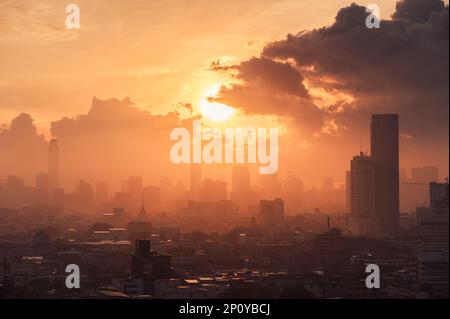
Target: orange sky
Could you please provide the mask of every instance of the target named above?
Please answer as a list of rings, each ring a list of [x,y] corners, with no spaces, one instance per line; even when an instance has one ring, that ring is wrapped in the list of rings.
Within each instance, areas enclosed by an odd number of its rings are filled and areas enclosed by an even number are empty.
[[[64,1],[38,0],[14,1],[7,0],[0,3],[0,124],[7,124],[21,112],[30,113],[39,131],[49,137],[50,122],[89,112],[93,96],[103,99],[129,97],[139,109],[162,115],[180,109],[180,103],[191,103],[195,111],[200,112],[208,94],[216,93],[231,77],[210,69],[212,61],[238,64],[260,54],[268,43],[286,38],[287,34],[332,25],[339,9],[349,6],[353,1],[331,0],[312,1],[302,0],[167,0],[163,1],[77,0],[81,13],[81,27],[78,31],[65,29],[65,5]],[[350,158],[361,149],[369,150],[369,118],[364,118],[362,125],[367,130],[351,132],[351,139],[321,141],[321,136],[348,132],[348,128],[331,119],[324,122],[322,128],[315,134],[308,136],[302,126],[290,125],[291,120],[280,114],[243,115],[242,110],[235,110],[230,122],[221,123],[240,126],[257,125],[262,126],[277,125],[293,137],[281,143],[282,147],[296,150],[295,156],[287,156],[281,166],[296,169],[300,162],[304,167],[299,172],[311,180],[315,178],[308,167],[313,164],[321,167],[321,176],[312,182],[318,183],[323,176],[331,176],[342,183]],[[448,147],[436,155],[427,149],[418,153],[414,145],[404,144],[404,149],[415,156],[403,155],[403,165],[438,165],[447,172]],[[353,97],[343,92],[324,90],[307,79],[304,83],[317,107],[338,100],[353,101]],[[389,19],[395,8],[396,0],[377,0],[383,19]],[[401,132],[405,143],[416,137],[407,130]],[[342,156],[334,158],[336,150],[329,147],[336,147]],[[359,5],[367,5],[375,1],[359,1]]]
[[[179,102],[197,104],[201,95],[219,80],[216,73],[207,70],[212,60],[225,56],[235,61],[241,61],[259,53],[266,42],[282,38],[288,33],[330,24],[339,8],[353,1],[331,0],[316,1],[294,0],[219,1],[215,0],[183,1],[179,0],[157,1],[80,0],[74,2],[80,6],[82,27],[78,30],[67,30],[64,25],[64,1],[29,1],[1,1],[0,6],[0,93],[0,122],[7,123],[19,112],[30,112],[41,131],[47,132],[49,121],[87,111],[93,96],[104,98],[129,96],[138,107],[160,113],[164,113],[177,107]],[[376,1],[380,5],[382,17],[388,17],[394,10],[395,0]]]

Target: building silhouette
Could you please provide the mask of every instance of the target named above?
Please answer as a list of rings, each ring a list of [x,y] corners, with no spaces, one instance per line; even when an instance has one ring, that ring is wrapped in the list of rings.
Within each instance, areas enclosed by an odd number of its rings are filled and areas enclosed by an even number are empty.
[[[258,219],[258,224],[268,226],[282,226],[284,222],[284,203],[282,199],[278,198],[274,200],[260,200],[260,209]]]
[[[392,233],[397,231],[399,227],[399,121],[398,114],[373,114],[371,125],[371,156],[374,164],[375,178],[375,197],[376,213],[380,221],[380,231],[383,233]]]
[[[347,212],[351,213],[351,171],[346,171],[346,208]]]
[[[449,274],[449,227],[449,183],[443,183],[431,182],[429,185],[429,196],[430,200],[428,209],[418,209],[417,214],[419,233],[422,240],[418,254],[418,266],[417,277],[419,285],[427,285],[431,287],[432,293],[435,297],[448,298],[449,286],[448,276]]]
[[[48,170],[49,182],[50,190],[58,189],[59,188],[60,180],[59,170],[60,172],[59,150],[58,142],[56,139],[52,139],[49,146],[48,153]]]
[[[378,233],[379,229],[378,225],[379,223],[376,212],[376,202],[375,198],[376,194],[376,188],[375,167],[374,162],[370,156],[366,156],[361,152],[359,156],[354,156],[351,162],[350,181],[350,200],[351,204],[350,225],[350,232],[357,235],[374,235]]]

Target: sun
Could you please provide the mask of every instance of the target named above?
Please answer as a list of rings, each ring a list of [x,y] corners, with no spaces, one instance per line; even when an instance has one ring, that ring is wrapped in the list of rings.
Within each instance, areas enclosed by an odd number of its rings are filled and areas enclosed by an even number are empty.
[[[200,99],[199,105],[199,109],[200,113],[210,121],[219,122],[223,122],[227,120],[235,113],[235,109],[225,104],[220,103],[216,102],[210,102],[209,99],[213,97],[216,97],[221,85],[220,83],[216,83],[205,90],[202,95]]]

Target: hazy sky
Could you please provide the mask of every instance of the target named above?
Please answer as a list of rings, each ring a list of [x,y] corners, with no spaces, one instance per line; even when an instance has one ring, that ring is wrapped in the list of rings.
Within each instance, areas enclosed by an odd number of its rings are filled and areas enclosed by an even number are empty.
[[[131,97],[138,107],[164,113],[183,102],[195,103],[201,94],[216,82],[217,76],[207,70],[210,62],[222,56],[229,56],[239,61],[258,55],[265,43],[284,38],[286,34],[331,24],[338,9],[351,3],[351,1],[333,0],[312,1],[300,0],[256,0],[252,1],[230,0],[204,0],[190,1],[172,0],[158,1],[84,0],[74,1],[81,9],[81,27],[78,31],[65,29],[65,1],[44,1],[34,0],[16,1],[2,0],[0,5],[0,119],[3,123],[8,122],[19,112],[30,112],[41,130],[45,131],[50,120],[85,112],[89,109],[92,97],[111,98]],[[378,0],[382,17],[389,17],[395,6],[395,0]]]
[[[396,6],[396,0],[358,1],[361,6],[374,3],[380,6],[382,19],[387,19],[378,31],[364,28],[365,9],[357,6],[350,7],[352,1],[332,0],[311,1],[303,0],[170,0],[160,1],[84,0],[74,1],[81,9],[81,28],[70,30],[65,27],[65,1],[20,1],[2,0],[0,6],[0,124],[4,125],[4,132],[0,131],[0,139],[5,146],[21,130],[34,134],[30,118],[22,117],[16,122],[16,131],[9,129],[12,120],[22,112],[30,114],[39,133],[66,141],[66,149],[79,149],[80,143],[68,140],[76,135],[91,134],[88,139],[99,138],[98,130],[86,129],[101,127],[107,132],[115,129],[120,116],[112,120],[108,108],[96,107],[91,109],[93,96],[103,99],[130,97],[138,109],[165,116],[161,118],[150,116],[149,120],[163,121],[169,127],[177,124],[170,112],[187,112],[179,105],[191,103],[195,112],[205,105],[207,96],[216,93],[217,101],[235,107],[235,116],[221,125],[279,125],[286,138],[281,142],[280,165],[284,171],[293,170],[301,177],[314,182],[328,175],[342,182],[351,157],[361,149],[368,152],[370,114],[377,112],[401,113],[401,165],[437,165],[448,175],[448,9],[443,9],[440,0],[405,0],[393,22],[391,18]],[[118,107],[129,127],[150,115]],[[122,136],[133,138],[135,128],[123,129]],[[129,173],[111,164],[110,168],[121,174]],[[134,168],[145,167],[145,156],[137,154],[143,162]],[[135,137],[134,144],[141,138],[148,143],[149,136]]]

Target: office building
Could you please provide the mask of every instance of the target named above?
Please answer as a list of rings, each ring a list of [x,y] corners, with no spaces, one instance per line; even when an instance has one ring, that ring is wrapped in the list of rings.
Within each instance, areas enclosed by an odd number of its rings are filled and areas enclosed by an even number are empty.
[[[376,235],[379,231],[379,219],[376,213],[376,205],[375,198],[376,192],[375,188],[376,184],[375,177],[375,168],[374,163],[371,157],[365,155],[361,152],[359,156],[355,156],[351,161],[350,182],[350,193],[351,211],[349,223],[349,229],[352,234],[363,236],[370,235]]]
[[[371,131],[371,156],[374,164],[375,178],[375,195],[376,213],[380,221],[380,231],[383,233],[393,233],[397,231],[399,227],[399,121],[398,114],[372,114]]]

